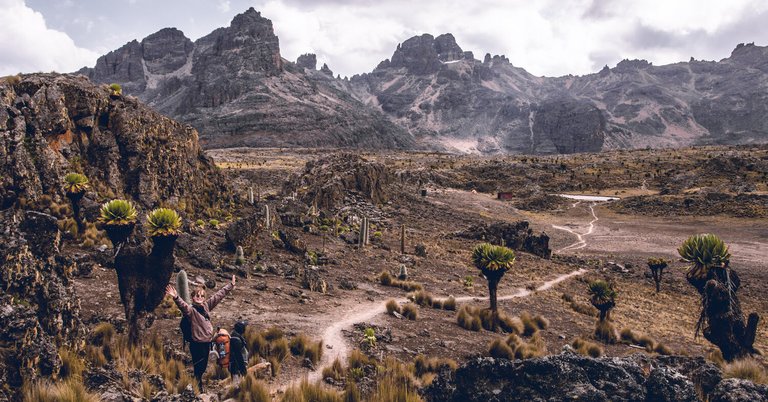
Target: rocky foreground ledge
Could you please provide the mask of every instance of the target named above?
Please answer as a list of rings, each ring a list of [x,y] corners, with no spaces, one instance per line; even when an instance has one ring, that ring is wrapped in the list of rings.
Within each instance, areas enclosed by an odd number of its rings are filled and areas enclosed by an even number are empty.
[[[527,360],[513,361],[488,357],[470,360],[455,371],[443,371],[425,391],[425,399],[429,401],[577,401],[652,401],[656,402],[695,401],[723,402],[728,401],[768,401],[768,386],[738,379],[725,379],[720,369],[702,357],[662,356],[654,357],[642,354],[619,358],[615,357],[591,358],[566,351],[562,354]]]

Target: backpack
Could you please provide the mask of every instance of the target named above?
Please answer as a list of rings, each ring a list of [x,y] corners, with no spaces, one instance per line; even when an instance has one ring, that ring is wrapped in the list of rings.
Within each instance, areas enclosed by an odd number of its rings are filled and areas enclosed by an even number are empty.
[[[180,328],[183,338],[183,343],[190,343],[193,341],[192,336],[191,320],[187,316],[183,316],[180,322]],[[193,308],[199,313],[207,320],[211,320],[205,311],[204,307],[196,305],[193,305]]]
[[[217,363],[220,367],[227,368],[229,367],[230,353],[230,336],[227,332],[222,330],[215,336],[213,342],[214,350],[218,355]]]
[[[237,334],[239,335],[233,336],[231,337],[233,338],[237,338],[239,341],[241,345],[241,350],[242,360],[247,368],[249,353],[249,352],[247,348],[245,340],[242,336],[242,335]]]

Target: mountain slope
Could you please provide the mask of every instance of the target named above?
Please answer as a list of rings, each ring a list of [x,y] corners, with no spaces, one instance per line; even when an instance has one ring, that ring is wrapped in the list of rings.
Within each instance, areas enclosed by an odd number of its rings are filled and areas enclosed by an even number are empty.
[[[208,147],[258,146],[353,147],[378,148],[410,148],[415,146],[410,135],[375,109],[367,107],[339,87],[329,70],[305,69],[281,58],[278,39],[274,34],[271,22],[252,8],[236,16],[229,27],[218,29],[192,43],[180,30],[168,27],[139,41],[133,41],[98,59],[95,68],[85,68],[79,71],[95,82],[121,84],[127,94],[135,95],[158,111],[193,125],[201,132],[201,143]]]
[[[614,69],[605,68],[598,73],[577,77],[536,77],[513,65],[503,56],[486,55],[482,62],[460,48],[450,33],[436,37],[426,34],[408,39],[397,47],[391,59],[383,61],[373,72],[352,77],[350,86],[359,97],[386,113],[423,141],[434,142],[459,151],[500,152],[567,153],[619,148],[670,147],[706,144],[742,144],[768,141],[768,96],[765,91],[768,80],[768,49],[751,44],[738,46],[730,57],[719,62],[694,61],[656,67],[643,60],[623,60]]]

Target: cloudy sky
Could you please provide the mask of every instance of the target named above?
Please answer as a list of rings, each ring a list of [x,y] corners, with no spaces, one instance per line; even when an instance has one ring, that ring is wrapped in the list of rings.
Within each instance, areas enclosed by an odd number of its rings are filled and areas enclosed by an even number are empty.
[[[134,39],[140,39],[164,27],[177,27],[193,41],[220,26],[227,26],[234,16],[252,6],[272,21],[279,38],[283,57],[292,61],[302,53],[313,52],[335,72],[343,76],[370,71],[382,60],[390,57],[398,43],[421,33],[453,33],[462,49],[472,51],[479,60],[486,53],[506,55],[512,63],[538,75],[555,76],[596,72],[604,65],[613,66],[624,58],[644,58],[657,65],[695,59],[718,60],[728,56],[737,43],[745,42],[768,45],[768,0],[488,0],[463,1],[363,0],[0,0],[0,76],[19,72],[52,71],[67,72],[94,65],[97,57]]]

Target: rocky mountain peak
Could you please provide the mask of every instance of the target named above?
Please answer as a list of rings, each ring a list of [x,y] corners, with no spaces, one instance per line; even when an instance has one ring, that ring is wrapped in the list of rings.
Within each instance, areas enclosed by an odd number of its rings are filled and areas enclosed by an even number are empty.
[[[436,38],[429,34],[425,34],[410,38],[399,45],[394,53],[388,66],[397,68],[404,67],[411,73],[421,75],[429,74],[437,72],[443,62],[459,60],[464,57],[464,52],[457,44],[452,34],[448,33],[439,36]]]
[[[251,6],[249,9],[242,13],[235,16],[231,22],[230,27],[233,28],[246,28],[253,26],[259,26],[267,22],[271,26],[271,21],[261,16],[261,13],[257,11]]]
[[[298,67],[310,70],[315,70],[317,65],[317,59],[315,54],[311,53],[300,55],[297,59],[296,64]]]
[[[148,71],[153,74],[167,74],[177,70],[186,64],[194,48],[192,41],[185,36],[183,32],[175,28],[165,28],[148,36],[141,41],[142,53]]]

